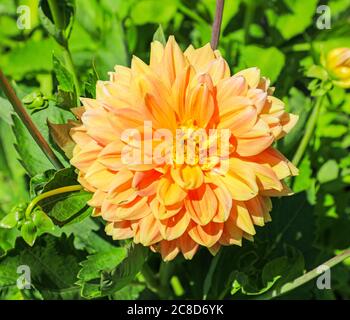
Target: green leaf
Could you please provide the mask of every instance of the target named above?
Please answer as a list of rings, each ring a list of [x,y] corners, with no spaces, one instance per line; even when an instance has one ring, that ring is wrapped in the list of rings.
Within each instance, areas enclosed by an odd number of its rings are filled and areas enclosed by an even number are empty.
[[[42,192],[47,192],[61,187],[73,185],[77,184],[77,175],[75,172],[74,168],[66,168],[56,171],[53,175],[49,173],[50,178],[43,187]]]
[[[165,25],[170,21],[176,12],[178,4],[178,0],[169,0],[166,2],[155,0],[139,0],[134,4],[133,8],[130,13],[132,19],[136,25],[142,25],[148,23],[161,23]]]
[[[52,169],[36,175],[30,179],[30,194],[31,198],[33,198],[39,194],[47,183],[48,183],[48,181],[52,179],[52,178],[56,172],[56,170]]]
[[[266,282],[265,286],[260,289],[255,288],[254,284],[252,284],[252,280],[245,273],[237,272],[238,271],[234,272],[234,276],[235,280],[233,281],[231,291],[231,295],[235,295],[240,289],[243,295],[254,296],[260,295],[270,290],[280,278],[280,276],[278,276],[274,277],[271,281]]]
[[[96,69],[101,79],[102,80],[106,78],[108,72],[112,70],[116,64],[121,65],[127,65],[128,61],[127,51],[125,45],[125,37],[123,28],[121,22],[117,20],[113,22],[103,35],[96,57],[95,63],[96,65]],[[111,47],[110,43],[113,43],[113,46]]]
[[[138,43],[138,34],[136,25],[135,25],[131,19],[128,19],[125,24],[126,25],[125,36],[129,52],[134,52]]]
[[[56,9],[56,12],[52,12],[48,0],[40,0],[39,9],[39,15],[41,22],[43,26],[50,35],[60,44],[64,46],[66,45],[66,42],[70,35],[71,28],[73,24],[75,8],[75,0],[52,0],[51,2]]]
[[[124,248],[114,248],[106,252],[101,252],[87,257],[87,259],[81,263],[82,268],[78,274],[79,283],[82,287],[82,296],[89,299],[101,296],[101,283],[95,279],[100,279],[102,271],[109,271],[117,267],[125,258],[127,254],[127,250]]]
[[[164,45],[165,47],[166,43],[166,40],[165,35],[163,29],[161,25],[160,24],[153,36],[153,41],[157,41]]]
[[[20,120],[17,115],[12,115],[13,123],[13,131],[16,138],[16,149],[20,157],[21,162],[23,166],[31,177],[50,169],[54,169],[52,164],[38,146],[26,128]],[[75,118],[71,112],[57,108],[51,100],[47,109],[36,112],[31,116],[34,122],[44,137],[49,143],[57,156],[63,164],[68,165],[68,161],[61,153],[62,151],[50,140],[49,131],[47,124],[47,120],[48,120],[54,123],[65,123],[70,119],[74,120]]]
[[[13,111],[12,107],[9,101],[1,97],[0,98],[0,119],[3,119],[7,124],[12,125],[12,121],[11,114]]]
[[[96,96],[96,83],[98,80],[98,76],[94,69],[93,71],[88,74],[88,78],[86,82],[84,83],[85,89],[85,93],[92,98],[95,98]]]
[[[28,245],[33,246],[37,236],[37,229],[33,221],[25,221],[22,226],[21,229],[21,235],[24,240]]]
[[[18,256],[14,256],[1,259],[0,278],[0,299],[20,299],[21,297],[20,291],[17,286],[17,280],[19,276],[16,271],[20,264]]]
[[[116,269],[109,273],[102,274],[101,296],[112,294],[121,289],[130,283],[141,270],[147,258],[149,249],[142,246],[138,245],[131,244],[128,250],[127,257],[118,265]]]
[[[309,117],[309,115],[312,106],[310,98],[306,96],[299,90],[293,87],[290,91],[286,105],[288,111],[299,116],[298,122],[294,128],[284,137],[280,143],[285,153],[290,153],[294,154],[298,143],[302,137],[305,129],[305,125]]]
[[[12,115],[13,125],[13,129],[16,139],[17,144],[15,146],[17,151],[21,158],[21,162],[23,166],[30,175],[33,176],[42,172],[53,168],[53,166],[43,153],[29,133],[17,115]]]
[[[53,57],[53,69],[59,84],[59,88],[64,91],[67,92],[72,92],[74,91],[74,87],[73,78],[72,76],[67,69],[55,55],[53,54],[52,59]]]
[[[288,40],[297,35],[301,33],[312,23],[312,19],[316,11],[317,0],[310,0],[306,1],[302,0],[283,0],[284,3],[282,4],[286,6],[284,12],[277,12],[272,9],[268,9],[266,12],[269,24],[271,28],[276,28],[281,35],[284,39]]]
[[[115,293],[111,295],[111,298],[115,300],[136,300],[139,298],[140,294],[144,289],[145,291],[146,286],[142,284],[131,284],[127,286],[126,286]]]
[[[54,200],[46,201],[45,200],[45,204],[40,204],[41,206],[50,217],[61,223],[74,223],[78,222],[82,220],[91,214],[92,210],[86,203],[91,199],[91,193],[84,191],[80,191],[78,192],[73,192],[60,195],[57,195]],[[50,209],[48,211],[48,205]]]
[[[18,211],[12,211],[4,217],[0,222],[0,227],[10,229],[15,227],[18,223],[21,217],[20,216]]]
[[[78,223],[65,225],[61,228],[60,227],[60,232],[65,233],[67,236],[74,235],[74,245],[77,249],[84,250],[91,254],[108,251],[114,248],[114,245],[109,242],[97,234],[100,229],[100,224],[96,223],[99,221],[97,219],[87,218],[82,221]]]
[[[52,221],[44,212],[39,209],[36,209],[32,215],[32,218],[33,222],[37,229],[37,232],[38,236],[39,236],[44,233],[53,231],[55,227]]]
[[[274,283],[279,279],[275,287],[276,295],[278,295],[278,289],[282,287],[286,283],[292,281],[303,273],[305,265],[303,255],[297,250],[291,247],[287,247],[286,250],[287,255],[285,256],[276,258],[267,263],[264,267],[262,271],[262,279],[263,283],[267,284],[272,282]]]
[[[312,181],[312,170],[311,163],[310,159],[308,155],[305,155],[300,165],[299,166],[299,175],[295,177],[294,183],[293,186],[293,190],[295,193],[307,190],[310,188]]]
[[[239,65],[241,69],[255,66],[261,69],[261,75],[269,78],[273,84],[277,79],[285,63],[285,56],[280,50],[275,47],[264,48],[253,45],[249,45],[241,48],[241,56]]]
[[[72,224],[81,221],[91,214],[92,209],[87,204],[91,197],[91,193],[82,190],[80,191],[63,193],[46,198],[40,201],[38,204],[45,213],[58,224]],[[77,176],[73,168],[66,168],[56,172],[44,186],[42,189],[42,193],[59,188],[67,186],[78,185]]]
[[[57,238],[50,235],[46,235],[38,239],[32,249],[20,245],[16,248],[19,256],[19,265],[27,265],[31,271],[31,278],[32,286],[40,292],[44,299],[81,299],[79,292],[79,286],[75,284],[78,272],[80,268],[79,263],[85,259],[85,255],[82,251],[74,249],[73,242],[73,237],[68,238],[64,236]]]
[[[328,78],[328,74],[326,70],[322,67],[317,65],[313,65],[307,70],[306,75],[307,77],[320,79],[323,80],[327,80]]]
[[[337,163],[335,160],[331,159],[324,163],[319,170],[317,176],[318,181],[322,184],[325,183],[335,180],[338,177],[339,173],[339,168]]]
[[[34,37],[29,40],[14,48],[10,51],[1,55],[0,58],[0,63],[3,68],[3,72],[12,76],[15,80],[19,80],[25,77],[27,78],[34,77],[37,73],[44,72],[50,72],[52,69],[52,52],[60,50],[59,46],[51,38],[38,40]]]
[[[322,137],[333,138],[339,138],[345,135],[349,130],[347,126],[338,124],[329,124],[328,126],[320,128],[320,134]]]
[[[16,240],[19,236],[20,235],[20,231],[16,228],[12,229],[6,229],[0,228],[0,258],[5,255],[6,255],[9,250],[14,248],[15,246]]]
[[[275,250],[275,254],[278,253],[281,255],[285,252],[285,245],[292,246],[303,254],[307,262],[311,261],[315,252],[313,246],[316,230],[313,208],[309,203],[305,192],[301,192],[292,196],[279,199],[273,199],[273,208],[271,214],[272,220],[273,222],[267,225],[259,231],[259,239],[264,239],[269,242],[269,247],[268,252]]]

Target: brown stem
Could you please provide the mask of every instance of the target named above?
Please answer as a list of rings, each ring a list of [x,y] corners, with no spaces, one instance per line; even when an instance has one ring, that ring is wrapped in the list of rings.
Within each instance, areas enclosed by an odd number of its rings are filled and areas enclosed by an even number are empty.
[[[35,125],[23,106],[9,82],[6,77],[0,68],[0,86],[4,92],[14,109],[38,145],[50,161],[55,167],[57,169],[62,169],[63,166],[48,144],[45,139]]]
[[[214,50],[217,48],[219,40],[220,34],[221,25],[223,13],[224,4],[224,0],[216,0],[216,11],[214,20],[213,25],[212,32],[211,43],[210,43],[213,50]]]

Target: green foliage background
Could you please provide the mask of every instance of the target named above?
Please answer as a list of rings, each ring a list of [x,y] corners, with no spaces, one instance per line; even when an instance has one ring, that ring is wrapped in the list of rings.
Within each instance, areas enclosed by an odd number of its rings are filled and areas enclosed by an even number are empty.
[[[315,133],[299,165],[300,175],[290,183],[296,192],[294,196],[274,201],[271,224],[258,230],[254,242],[244,241],[243,247],[225,247],[214,257],[202,249],[191,262],[179,257],[172,263],[163,263],[158,255],[123,241],[113,241],[105,235],[103,220],[89,217],[91,210],[85,206],[89,195],[81,192],[54,198],[53,203],[40,204],[45,214],[37,213],[39,223],[24,230],[0,228],[0,299],[90,299],[97,298],[120,299],[184,299],[235,299],[270,298],[271,293],[350,246],[350,92],[333,86],[323,101]],[[115,64],[128,65],[133,54],[148,61],[150,43],[160,23],[166,35],[174,34],[183,49],[189,45],[200,46],[210,41],[216,0],[75,0],[59,1],[65,15],[60,28],[47,13],[47,1],[35,0],[0,0],[0,66],[11,81],[31,116],[64,165],[68,167],[68,161],[50,136],[47,121],[61,124],[74,117],[69,108],[75,105],[78,81],[80,96],[93,97],[96,79],[105,79]],[[306,124],[313,109],[315,97],[324,94],[322,86],[308,71],[313,64],[319,64],[320,55],[336,47],[350,47],[350,4],[348,0],[280,0],[226,0],[219,48],[234,72],[257,65],[276,87],[276,96],[284,100],[289,110],[301,116],[298,125],[279,145],[279,149],[291,159],[305,132]],[[41,192],[72,184],[77,178],[70,168],[57,172],[34,142],[19,119],[14,115],[10,104],[0,91],[0,218],[6,216],[15,205],[27,202]],[[332,268],[332,290],[318,290],[314,279],[277,299],[350,299],[350,263],[349,259]],[[326,3],[331,9],[332,28],[327,30],[316,29],[316,7]],[[20,290],[16,287],[18,265],[31,266],[32,289]],[[19,30],[16,23],[18,16],[16,11],[19,5],[30,6],[31,29]],[[70,52],[77,76],[75,80],[66,50]],[[54,227],[47,218],[46,213],[56,223]],[[32,248],[25,242],[34,242],[37,238]]]

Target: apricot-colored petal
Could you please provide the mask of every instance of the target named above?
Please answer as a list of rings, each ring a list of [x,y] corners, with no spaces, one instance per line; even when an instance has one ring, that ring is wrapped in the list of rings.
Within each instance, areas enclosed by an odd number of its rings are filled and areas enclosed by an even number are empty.
[[[252,220],[255,225],[262,226],[265,224],[265,219],[264,217],[266,213],[266,206],[264,206],[261,199],[263,197],[259,196],[258,196],[245,202],[245,205],[249,212]]]
[[[162,63],[162,73],[164,73],[165,79],[168,80],[170,85],[173,83],[179,73],[184,69],[185,65],[185,57],[173,36],[170,36],[168,40],[164,49],[164,53]]]
[[[232,206],[232,198],[230,193],[226,187],[224,186],[213,186],[213,192],[214,192],[217,199],[218,206],[216,215],[213,218],[213,222],[224,222],[228,219]]]
[[[188,165],[184,164],[186,165],[175,167],[177,168],[171,168],[171,175],[175,182],[181,187],[188,190],[200,188],[199,187],[203,184],[204,180],[204,176],[200,166],[196,165],[192,166]]]
[[[76,148],[74,152],[73,151],[73,156],[70,161],[70,163],[81,171],[86,172],[89,168],[96,160],[98,156],[102,149],[102,147],[98,145],[95,141],[91,141],[91,142],[84,146],[83,147],[83,148],[78,151]]]
[[[223,223],[217,223],[211,222],[204,226],[203,226],[195,224],[191,227],[188,233],[189,235],[194,241],[203,246],[210,247],[214,246],[215,244],[220,238],[222,234],[223,230]]]
[[[164,261],[170,261],[174,259],[180,251],[176,241],[170,241],[163,240],[160,244],[160,252]]]
[[[167,178],[161,178],[158,185],[157,193],[157,197],[161,203],[162,203],[166,206],[171,206],[176,204],[184,200],[187,195],[187,192],[174,182],[173,182]]]
[[[230,77],[230,70],[228,65],[226,61],[222,58],[219,58],[209,63],[208,70],[205,71],[210,75],[214,85],[218,84],[220,80],[226,79]]]
[[[193,258],[194,254],[198,251],[199,245],[186,233],[184,233],[180,238],[176,240],[176,242],[182,253],[184,257],[184,258],[189,260]]]
[[[97,190],[93,195],[91,199],[88,201],[88,205],[94,207],[101,207],[104,200],[107,194],[107,192],[104,192],[100,190]]]
[[[134,236],[134,232],[132,228],[131,229],[131,225],[130,221],[125,220],[125,221],[112,222],[107,224],[105,228],[107,234],[111,236],[112,236],[113,240],[122,240],[131,238]]]
[[[135,172],[132,183],[132,188],[134,188],[139,196],[150,196],[156,194],[157,191],[158,181],[161,175],[161,173],[160,173],[155,170],[148,170],[150,171],[140,172]]]
[[[244,231],[245,232],[251,235],[255,235],[256,232],[251,218],[248,210],[244,202],[237,201],[233,203],[232,211],[233,210],[235,210],[237,217],[236,223],[238,227]]]
[[[199,188],[188,192],[188,196],[185,201],[185,205],[192,220],[201,225],[205,225],[209,223],[213,218],[217,212],[217,206],[218,208],[217,199],[212,189],[208,184],[204,184]]]
[[[225,245],[236,245],[241,246],[242,242],[243,230],[238,227],[237,224],[237,214],[235,210],[233,211],[235,212],[231,212],[226,222],[224,223],[223,232],[219,241],[220,244]]]
[[[156,100],[154,96],[149,94],[146,94],[145,98],[145,102],[147,109],[150,113],[152,117],[152,119],[151,117],[152,123],[155,128],[162,129],[167,128],[173,131],[177,130],[176,129],[176,122],[175,113],[173,109],[169,106],[167,108],[166,104],[160,105]]]
[[[85,112],[82,116],[82,120],[87,130],[87,132],[94,140],[103,145],[106,145],[118,139],[119,134],[119,130],[113,123],[113,119],[115,116],[109,114],[101,109],[102,110],[89,110]]]
[[[86,173],[85,178],[86,181],[96,188],[100,189],[104,191],[108,192],[109,190],[110,185],[114,178],[114,173],[109,170],[104,166],[98,162],[94,162],[89,168]]]
[[[208,68],[208,64],[214,60],[216,58],[214,53],[209,43],[204,46],[200,48],[196,49],[195,49],[191,46],[188,47],[184,53],[185,57],[189,60],[190,64],[193,65],[198,73],[203,72]]]
[[[220,122],[217,128],[229,128],[234,136],[241,135],[252,129],[255,124],[257,120],[257,114],[256,110],[253,106],[249,106],[234,113],[226,114],[220,117]]]
[[[274,138],[269,129],[266,123],[260,119],[259,119],[252,129],[246,132],[236,136],[236,152],[240,155],[245,157],[250,156],[256,155],[260,153],[269,147],[270,147],[274,140]]]
[[[256,196],[259,190],[256,180],[256,176],[253,170],[242,161],[238,159],[231,159],[229,171],[223,176],[219,176],[219,179],[222,180],[226,187],[230,192],[233,199],[238,200],[248,200]]]
[[[214,101],[207,84],[203,84],[201,83],[196,86],[188,93],[186,101],[185,112],[184,116],[182,117],[183,121],[193,120],[200,128],[205,128],[209,122],[214,112]]]
[[[158,72],[160,67],[161,67],[161,61],[163,57],[164,53],[164,46],[158,41],[153,41],[151,44],[150,62],[150,66],[153,70]]]
[[[234,97],[244,97],[246,94],[248,89],[248,85],[244,77],[242,76],[233,76],[229,78],[219,81],[217,85],[217,99],[219,107],[220,109],[223,105],[227,105],[226,101],[231,99]]]
[[[235,76],[243,76],[247,82],[250,88],[256,88],[258,85],[260,81],[260,71],[258,68],[254,67],[246,69],[245,69],[235,74]]]
[[[122,155],[124,150],[126,146],[126,144],[121,141],[119,139],[115,141],[110,143],[104,147],[101,151],[98,156],[98,162],[111,170],[119,171],[117,170],[119,170],[125,166]]]
[[[164,239],[169,240],[173,240],[179,238],[186,230],[191,220],[189,215],[185,209],[184,208],[181,212],[169,218],[162,220],[160,220],[159,224],[159,228],[162,235]]]
[[[156,220],[152,213],[151,213],[141,219],[136,230],[136,232],[138,235],[138,242],[145,246],[149,246],[158,242],[162,240],[161,234],[160,234],[158,225]]]
[[[266,190],[269,189],[274,189],[280,191],[284,188],[283,187],[280,181],[275,173],[270,166],[266,164],[265,165],[261,164],[253,163],[251,165],[257,177],[258,183],[260,183],[260,189]]]
[[[110,186],[110,188],[106,198],[112,203],[117,204],[126,204],[131,202],[137,197],[137,192],[131,187],[131,183],[133,178],[133,173],[125,168],[118,172],[115,176]]]

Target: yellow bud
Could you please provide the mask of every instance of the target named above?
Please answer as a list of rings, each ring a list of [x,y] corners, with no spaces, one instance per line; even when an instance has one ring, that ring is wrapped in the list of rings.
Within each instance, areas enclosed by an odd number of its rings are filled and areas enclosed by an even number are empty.
[[[334,84],[344,88],[350,88],[350,48],[335,48],[329,52],[326,58],[325,66],[328,70],[334,81]]]

